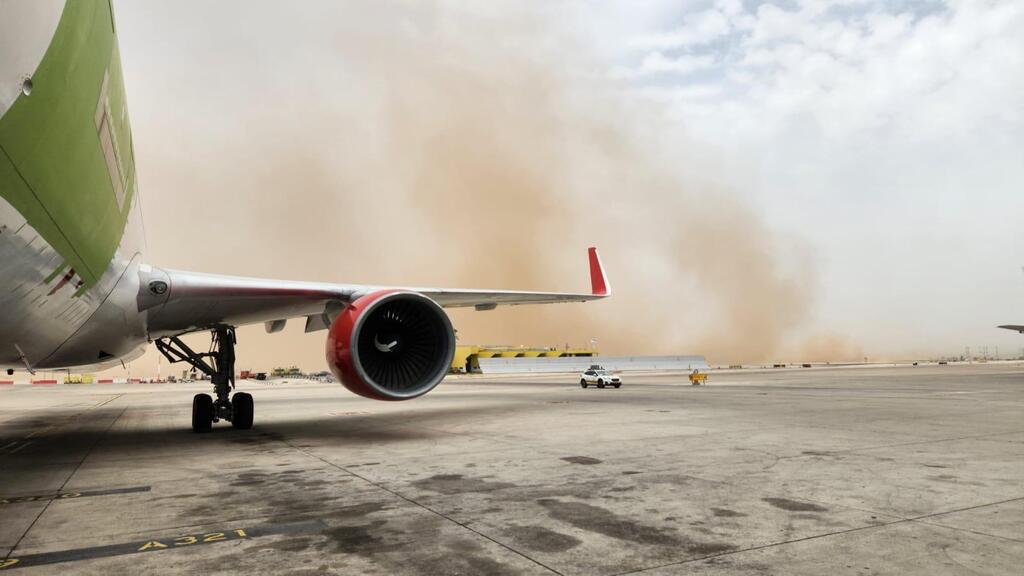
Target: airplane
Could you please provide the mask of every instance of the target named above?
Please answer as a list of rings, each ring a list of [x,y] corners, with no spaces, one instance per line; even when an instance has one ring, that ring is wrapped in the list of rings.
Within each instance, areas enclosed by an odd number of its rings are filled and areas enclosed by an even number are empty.
[[[151,342],[169,361],[186,363],[211,378],[213,394],[195,394],[192,407],[192,429],[203,433],[223,419],[239,430],[253,427],[253,396],[235,389],[236,327],[264,322],[267,333],[280,332],[289,319],[304,318],[306,332],[326,330],[325,357],[332,374],[351,392],[368,398],[391,401],[414,399],[434,389],[446,375],[455,350],[455,333],[444,308],[472,307],[481,312],[498,306],[591,301],[609,297],[612,291],[596,248],[588,248],[591,292],[571,293],[337,284],[239,277],[166,269],[149,264],[144,257],[144,230],[116,27],[108,0],[8,0],[0,6],[0,366],[8,371],[85,367],[101,370],[139,357]],[[195,352],[179,336],[202,331],[211,333],[211,351]]]
[[[1001,325],[997,326],[998,328],[1016,331],[1019,333],[1024,334],[1024,325],[1015,325],[1009,324],[1007,325]],[[1024,272],[1024,266],[1021,267],[1022,272]]]

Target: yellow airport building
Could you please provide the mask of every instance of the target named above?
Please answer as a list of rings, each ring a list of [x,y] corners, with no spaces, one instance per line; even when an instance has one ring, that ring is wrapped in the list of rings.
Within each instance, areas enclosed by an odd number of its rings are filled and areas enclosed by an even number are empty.
[[[540,357],[553,358],[576,357],[595,357],[599,355],[595,349],[579,348],[569,348],[559,349],[552,347],[528,347],[464,345],[457,347],[450,368],[450,373],[479,373],[480,369],[478,361],[481,358],[535,358]]]

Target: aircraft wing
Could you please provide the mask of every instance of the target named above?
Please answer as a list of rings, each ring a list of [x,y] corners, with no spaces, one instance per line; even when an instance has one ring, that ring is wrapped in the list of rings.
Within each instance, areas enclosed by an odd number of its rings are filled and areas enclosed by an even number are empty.
[[[283,329],[287,320],[305,316],[305,330],[309,332],[327,329],[335,317],[350,303],[365,295],[382,290],[402,289],[420,293],[432,299],[443,307],[474,307],[478,310],[491,310],[498,306],[574,302],[583,302],[605,298],[611,295],[611,290],[597,250],[591,246],[589,253],[591,291],[587,293],[537,292],[446,288],[429,288],[302,282],[227,276],[144,267],[140,269],[139,310],[148,310],[148,326],[150,337],[155,338],[207,329],[219,325],[239,326],[264,322],[269,333]]]
[[[1001,325],[997,328],[1012,330],[1022,333],[1024,333],[1024,325]]]

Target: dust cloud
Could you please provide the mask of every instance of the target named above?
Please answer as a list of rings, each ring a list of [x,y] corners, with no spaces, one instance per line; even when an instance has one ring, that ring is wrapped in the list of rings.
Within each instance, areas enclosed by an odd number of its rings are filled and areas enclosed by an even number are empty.
[[[578,305],[500,308],[494,312],[451,311],[461,343],[586,346],[593,338],[603,354],[700,353],[716,363],[754,362],[803,351],[798,338],[813,316],[817,292],[814,253],[798,239],[773,231],[741,197],[717,184],[714,162],[694,143],[661,133],[660,110],[640,106],[601,71],[606,69],[581,36],[567,29],[565,7],[538,8],[365,3],[355,19],[334,3],[297,10],[245,5],[243,22],[233,22],[239,9],[212,5],[202,21],[176,16],[172,3],[162,16],[120,8],[119,19],[152,263],[202,271],[311,280],[541,290],[589,290],[585,247],[598,245],[616,295],[608,301]],[[283,334],[264,336],[248,328],[239,352],[241,364],[293,363],[312,370],[321,367],[323,334],[304,335],[293,326]],[[152,42],[157,32],[176,35],[174,46]],[[215,240],[228,255],[208,249]]]
[[[846,337],[840,334],[826,332],[815,335],[807,339],[798,350],[800,359],[809,362],[859,362],[865,360],[865,352],[863,348]],[[906,357],[913,358],[918,358],[926,356],[920,353],[911,353]]]

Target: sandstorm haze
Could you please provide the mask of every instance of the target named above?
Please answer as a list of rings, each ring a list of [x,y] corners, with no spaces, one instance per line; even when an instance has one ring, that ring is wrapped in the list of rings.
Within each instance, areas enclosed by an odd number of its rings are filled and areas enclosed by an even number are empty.
[[[121,3],[115,4],[149,247],[147,261],[160,266],[230,274],[325,281],[550,290],[587,290],[585,246],[599,245],[616,294],[610,301],[580,305],[503,308],[490,312],[452,311],[461,342],[584,346],[594,337],[603,353],[701,353],[715,363],[770,360],[849,360],[869,356],[953,353],[961,344],[954,334],[923,329],[905,346],[886,338],[891,326],[864,327],[850,301],[872,310],[885,307],[896,326],[903,289],[883,290],[873,278],[888,277],[896,264],[884,257],[844,259],[842,267],[863,266],[859,277],[836,271],[836,258],[876,248],[877,235],[858,238],[847,225],[830,225],[828,219],[858,218],[873,227],[872,205],[885,212],[888,199],[876,189],[864,194],[867,203],[851,207],[819,199],[832,193],[817,167],[807,168],[806,186],[764,162],[785,160],[785,150],[759,154],[739,124],[721,127],[736,139],[710,137],[708,104],[663,97],[677,82],[663,71],[645,72],[653,52],[678,63],[687,55],[635,40],[689,17],[653,3],[640,18],[616,4],[601,12],[592,5],[499,3]],[[324,333],[302,334],[300,318],[281,334],[264,335],[260,326],[240,331],[239,366],[263,369],[287,363],[320,370]],[[1020,235],[1003,240],[1007,270],[1017,270]],[[982,317],[982,328],[959,324],[985,338],[993,321]],[[922,292],[943,281],[930,267]],[[800,187],[800,193],[771,194],[772,186]],[[916,168],[900,172],[901,183],[912,185]],[[136,363],[141,371],[156,361],[152,353]],[[1009,304],[997,322],[1014,320]],[[700,10],[716,10],[729,3],[707,3]],[[847,156],[836,170],[853,172]],[[906,210],[907,199],[899,196],[895,209]],[[835,234],[845,235],[845,244],[837,250]]]

